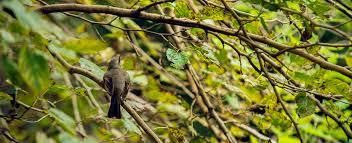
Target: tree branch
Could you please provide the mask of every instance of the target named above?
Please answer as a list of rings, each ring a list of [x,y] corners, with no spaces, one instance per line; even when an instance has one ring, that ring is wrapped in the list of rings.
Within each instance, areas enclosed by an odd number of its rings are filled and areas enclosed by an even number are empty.
[[[52,56],[58,60],[65,68],[67,68],[70,73],[73,74],[75,73],[80,74],[89,78],[94,81],[99,85],[104,88],[103,84],[103,80],[96,76],[92,73],[91,72],[86,70],[79,67],[73,66],[68,63],[57,53],[53,50],[52,50],[47,46],[48,51],[50,52]],[[162,143],[162,142],[159,138],[156,133],[153,132],[153,131],[144,121],[137,113],[133,108],[126,104],[124,103],[126,102],[122,101],[122,106],[135,120],[140,127],[150,136],[151,136],[154,141],[158,143]]]
[[[273,89],[275,95],[277,99],[281,105],[284,111],[291,121],[294,126],[295,129],[298,137],[299,138],[301,143],[303,143],[304,142],[299,128],[298,125],[298,124],[294,119],[288,110],[282,99],[282,98],[278,91],[277,91],[275,82],[271,79],[266,69],[265,69],[263,61],[262,56],[260,56],[261,53],[256,50],[256,51],[258,55],[258,59],[260,66],[261,67],[265,77],[266,77]]]
[[[184,18],[177,18],[155,14],[143,12],[137,15],[133,14],[135,10],[131,9],[127,9],[108,6],[94,5],[69,4],[68,4],[52,4],[54,5],[43,6],[37,9],[39,11],[45,13],[49,13],[71,11],[76,11],[88,13],[102,13],[111,14],[123,17],[129,17],[136,18],[158,22],[189,27],[201,28],[205,30],[221,33],[227,35],[234,36],[238,36],[243,40],[245,34],[243,31],[239,31],[235,29],[225,28],[202,23],[200,22]],[[290,52],[298,55],[318,64],[322,67],[326,69],[333,70],[352,78],[352,71],[345,68],[328,62],[314,56],[302,50],[298,49],[294,49],[289,51]],[[266,44],[280,50],[286,49],[291,47],[274,41],[263,36],[255,35],[256,34],[247,33],[247,36],[252,40]]]
[[[172,2],[176,0],[160,0],[162,1],[155,2],[143,7],[139,8],[135,10],[135,14],[137,14],[137,15],[142,11],[146,10],[154,6],[164,3],[168,2]]]

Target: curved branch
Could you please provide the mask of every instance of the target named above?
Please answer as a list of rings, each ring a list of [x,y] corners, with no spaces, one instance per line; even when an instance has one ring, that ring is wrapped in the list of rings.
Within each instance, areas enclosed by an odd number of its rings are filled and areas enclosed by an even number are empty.
[[[139,8],[135,11],[135,14],[139,14],[140,12],[148,9],[154,6],[164,3],[168,2],[172,2],[176,0],[163,0],[161,1],[155,2],[143,7]]]
[[[293,124],[297,134],[297,136],[300,140],[301,143],[305,142],[304,141],[297,123],[292,116],[285,105],[283,100],[281,96],[278,91],[277,91],[275,82],[271,79],[267,71],[264,67],[264,62],[262,58],[261,53],[258,52],[258,50],[255,50],[255,53],[256,51],[258,55],[258,59],[260,67],[263,69],[264,76],[266,77],[273,89],[274,93],[276,97],[283,109],[286,114],[289,118],[292,123]]]
[[[340,11],[347,16],[352,19],[352,13],[351,13],[333,1],[331,0],[324,0],[329,3],[339,10]],[[339,2],[340,4],[342,3],[340,2]],[[348,6],[347,8],[349,8]]]
[[[62,12],[71,11],[76,11],[90,13],[102,13],[111,14],[123,17],[129,17],[136,18],[158,22],[171,24],[183,26],[188,27],[201,28],[210,31],[221,33],[226,35],[237,36],[243,40],[247,38],[244,38],[245,34],[243,31],[239,31],[235,29],[225,28],[217,26],[201,23],[197,21],[184,18],[177,18],[155,14],[143,12],[137,15],[134,14],[135,10],[131,9],[127,9],[108,6],[94,5],[69,4],[68,4],[52,4],[54,5],[42,6],[36,10],[46,13]],[[322,67],[329,70],[333,70],[352,78],[352,71],[345,68],[328,62],[314,56],[302,50],[298,49],[294,49],[289,51],[290,52],[298,55],[318,64]],[[254,35],[256,34],[247,33],[246,35],[252,40],[266,44],[280,50],[286,49],[292,47],[279,43],[278,43],[273,40],[269,39],[264,36]]]

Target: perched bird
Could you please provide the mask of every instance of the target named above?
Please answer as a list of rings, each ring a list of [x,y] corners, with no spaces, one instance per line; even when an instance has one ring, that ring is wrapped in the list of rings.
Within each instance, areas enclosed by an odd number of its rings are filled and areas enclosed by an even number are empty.
[[[108,69],[103,78],[105,89],[111,97],[110,108],[109,106],[108,117],[110,118],[114,118],[121,119],[122,116],[120,106],[122,102],[125,98],[128,93],[130,86],[130,80],[127,72],[120,67],[120,56],[117,55],[112,58],[108,66]]]

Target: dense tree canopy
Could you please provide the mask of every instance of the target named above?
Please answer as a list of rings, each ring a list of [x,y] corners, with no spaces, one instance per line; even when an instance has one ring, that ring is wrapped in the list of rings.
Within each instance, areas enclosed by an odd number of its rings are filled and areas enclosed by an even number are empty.
[[[0,142],[34,142],[43,143],[66,142],[163,142],[183,143],[224,142],[236,143],[245,142],[257,143],[264,142],[279,143],[314,142],[352,142],[352,2],[347,0],[147,0],[1,0],[0,6]],[[126,99],[122,103],[122,119],[107,118],[110,97],[103,82],[103,76],[113,55],[121,55],[121,67],[128,72],[132,84]]]

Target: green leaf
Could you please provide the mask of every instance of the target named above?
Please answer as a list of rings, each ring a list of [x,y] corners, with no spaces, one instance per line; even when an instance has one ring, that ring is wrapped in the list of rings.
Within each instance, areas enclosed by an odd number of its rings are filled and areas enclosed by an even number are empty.
[[[208,71],[217,73],[218,74],[222,74],[226,71],[224,69],[219,66],[215,64],[209,64],[208,67]]]
[[[86,59],[82,58],[80,58],[79,62],[81,67],[84,69],[85,69],[92,72],[93,74],[99,76],[97,77],[103,78],[104,74],[104,71],[98,66],[94,63]]]
[[[268,114],[270,115],[272,125],[276,126],[277,127],[281,127],[279,128],[285,129],[289,128],[291,126],[291,122],[290,121],[286,116],[284,113],[273,110],[269,110]]]
[[[15,85],[19,86],[20,87],[24,85],[24,81],[23,80],[20,72],[16,64],[12,61],[5,57],[2,57],[0,62],[0,66],[3,67],[4,73],[7,78]]]
[[[296,71],[295,73],[294,71],[294,78],[295,78],[301,81],[306,82],[310,82],[314,80],[314,78],[306,73],[304,72],[300,72]]]
[[[48,113],[50,114],[48,115],[57,121],[59,125],[60,126],[66,131],[73,135],[75,135],[75,129],[76,125],[74,120],[68,115],[60,110],[54,108],[50,108]]]
[[[9,101],[13,99],[11,96],[6,93],[0,91],[0,101],[6,100],[4,101]]]
[[[185,2],[181,1],[178,1],[177,3],[176,1],[175,12],[176,17],[181,18],[185,17],[187,18],[191,18],[192,12],[188,7],[188,6]]]
[[[235,109],[236,110],[240,108],[240,104],[239,100],[237,96],[230,95],[226,95],[228,96],[225,96],[225,99],[232,108],[233,109]]]
[[[95,54],[100,51],[106,48],[107,46],[107,44],[99,40],[91,38],[83,38],[79,39],[74,39],[67,41],[64,43],[65,47],[74,51],[84,54]]]
[[[34,95],[38,95],[41,94],[48,89],[48,88],[51,84],[50,79],[50,72],[49,67],[47,61],[42,54],[39,53],[35,51],[31,50],[27,48],[22,48],[22,50],[20,54],[19,61],[18,66],[19,64],[19,70],[24,80],[34,94]]]
[[[302,131],[303,131],[309,134],[322,138],[328,141],[337,142],[337,140],[332,136],[328,134],[325,134],[327,133],[323,131],[325,130],[317,130],[317,127],[310,124],[303,126],[301,126]],[[322,126],[321,124],[320,126]]]
[[[199,122],[198,121],[194,121],[193,123],[193,127],[199,135],[200,136],[210,137],[211,136],[215,134],[208,128]]]
[[[213,63],[217,65],[220,65],[220,63],[218,59],[216,58],[215,54],[210,47],[209,47],[205,45],[201,47],[195,46],[191,47],[196,51],[197,51],[197,54],[201,56],[201,58],[207,62],[209,62]]]
[[[187,118],[188,114],[185,110],[185,108],[184,107],[180,105],[172,104],[165,103],[163,104],[158,105],[158,111],[161,112],[169,112],[174,113],[178,115],[178,117],[183,119]]]
[[[222,8],[209,6],[205,6],[200,12],[201,14],[201,18],[204,19],[220,20],[224,20],[225,16],[224,11]]]
[[[75,94],[79,96],[85,96],[86,94],[86,89],[81,87],[78,87],[74,89]]]
[[[122,65],[123,69],[130,70],[131,70],[135,69],[136,61],[137,60],[133,57],[131,56],[127,56],[123,58],[123,64]]]
[[[173,49],[169,49],[171,48],[167,49],[166,54],[168,60],[172,62],[171,66],[177,69],[183,69],[185,64],[187,64],[188,60],[188,56],[183,52],[178,52]]]
[[[313,2],[312,2],[309,4],[308,5],[309,8],[316,14],[320,16],[324,16],[324,14],[328,12],[331,9],[328,3],[316,1],[315,1]]]
[[[176,128],[170,127],[168,129],[168,134],[171,141],[171,142],[176,143],[181,143],[185,142],[185,134],[180,128]]]
[[[294,137],[283,134],[279,136],[278,135],[278,140],[280,140],[280,143],[299,143],[300,142],[298,138],[294,138]]]
[[[201,39],[203,39],[207,38],[207,34],[206,33],[203,29],[197,28],[191,28],[191,30],[190,31],[192,35],[196,36]]]
[[[24,6],[20,2],[16,0],[11,0],[13,1],[7,1],[3,3],[7,8],[11,9],[14,14],[20,23],[27,28],[31,28],[35,30],[39,30],[42,25],[40,24],[41,20],[36,19],[40,16],[32,12],[26,10]]]
[[[307,96],[305,92],[301,92],[297,95],[296,96],[295,100],[297,104],[297,106],[298,106],[296,110],[298,114],[300,117],[304,117],[314,114],[316,105],[314,101]]]
[[[152,89],[154,90],[149,90],[145,91],[145,97],[149,99],[150,100],[160,102],[169,103],[173,103],[177,101],[178,101],[176,96],[173,95],[167,92],[163,92],[156,89]]]
[[[83,141],[83,143],[98,143],[99,141],[95,138],[91,136],[87,136],[89,137],[85,137]]]
[[[263,7],[271,11],[276,11],[280,8],[279,4],[277,4],[273,3],[265,2],[263,3]]]
[[[72,95],[73,94],[75,93],[72,92],[72,88],[68,87],[67,85],[61,84],[56,84],[52,86],[47,90],[48,91],[44,94],[49,95],[59,95],[61,99],[62,98],[65,98]]]
[[[217,52],[215,54],[216,59],[218,59],[221,64],[224,65],[230,63],[230,59],[227,57],[228,53],[224,48],[222,49],[221,49]]]
[[[289,54],[290,62],[291,64],[296,65],[301,67],[307,65],[311,63],[311,62],[304,58],[294,54]]]
[[[48,37],[49,32],[60,38],[62,38],[64,37],[64,33],[55,25],[48,22],[43,19],[42,18],[39,14],[29,10],[24,7],[23,2],[18,0],[7,0],[9,1],[5,1],[1,4],[3,4],[13,12],[16,17],[16,19],[21,23],[19,24],[25,28],[25,30],[29,30],[30,29],[41,34],[42,35],[47,35]]]
[[[16,41],[13,35],[7,31],[3,30],[0,30],[0,37],[1,41],[3,41],[7,43],[14,43]]]
[[[66,60],[70,63],[75,63],[79,61],[78,57],[75,51],[68,49],[64,48],[60,48],[56,43],[55,45],[52,41],[48,46],[49,46],[50,50],[52,50],[58,53]]]
[[[59,134],[58,139],[60,143],[81,143],[80,139],[77,137],[69,134],[65,132],[63,132]]]
[[[326,106],[329,111],[337,115],[339,115],[343,114],[343,113],[341,109],[341,108],[338,107],[337,104],[330,100],[324,100],[323,102],[324,106]]]
[[[123,119],[123,124],[126,129],[131,132],[138,133],[136,134],[142,135],[142,133],[136,125],[137,124],[133,123],[130,119]]]
[[[40,131],[38,132],[36,132],[35,139],[36,139],[36,143],[50,143],[55,142],[53,139],[48,137],[44,132]]]
[[[343,95],[350,98],[352,94],[352,91],[350,89],[350,85],[343,81],[338,79],[327,79],[321,84],[320,88],[324,93],[329,94],[336,94]]]

